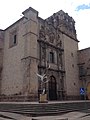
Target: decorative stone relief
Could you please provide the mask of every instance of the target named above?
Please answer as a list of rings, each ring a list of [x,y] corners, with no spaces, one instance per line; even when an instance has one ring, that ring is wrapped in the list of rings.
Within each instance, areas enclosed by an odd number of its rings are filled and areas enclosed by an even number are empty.
[[[44,26],[41,25],[41,26],[39,34],[39,39],[41,40],[45,40],[45,30]]]
[[[62,41],[60,41],[55,45],[60,48],[62,47]]]
[[[46,29],[45,28],[46,38],[48,38],[48,40],[50,43],[54,43],[55,37],[56,35],[55,35],[55,30],[54,27],[51,25],[46,24]],[[48,36],[48,37],[47,36]],[[46,40],[47,40],[47,39]]]
[[[39,39],[48,41],[49,42],[55,45],[55,44],[57,45],[58,43],[58,47],[61,46],[60,40],[61,42],[62,38],[62,34],[61,36],[62,33],[60,32],[63,32],[68,35],[74,38],[75,40],[76,38],[76,36],[75,23],[72,17],[71,17],[66,13],[61,10],[62,11],[57,12],[59,13],[54,13],[51,17],[47,18],[44,22],[44,23],[43,27],[41,24],[41,27],[39,35]]]
[[[58,55],[58,62],[61,67],[62,61],[62,54],[60,52]]]
[[[45,60],[46,55],[45,57],[46,51],[45,47],[42,47],[42,60]]]
[[[50,43],[54,43],[55,35],[56,34],[52,33],[49,35],[49,39]]]

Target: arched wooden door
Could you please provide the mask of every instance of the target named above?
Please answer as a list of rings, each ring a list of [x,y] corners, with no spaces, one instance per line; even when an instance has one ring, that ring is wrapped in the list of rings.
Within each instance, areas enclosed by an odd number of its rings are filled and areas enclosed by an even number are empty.
[[[48,89],[49,87],[49,100],[56,100],[57,98],[57,86],[56,88],[57,84],[56,86],[56,80],[54,76],[51,76],[50,79]]]

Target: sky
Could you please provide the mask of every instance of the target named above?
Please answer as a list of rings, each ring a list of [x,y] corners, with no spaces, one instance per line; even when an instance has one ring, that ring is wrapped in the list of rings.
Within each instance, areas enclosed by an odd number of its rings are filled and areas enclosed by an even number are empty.
[[[35,9],[39,12],[39,16],[44,19],[45,19],[50,16],[54,13],[55,13],[62,9],[64,11],[74,18],[74,19],[76,23],[75,25],[77,33],[77,38],[80,42],[79,43],[79,49],[83,49],[89,47],[90,47],[90,30],[89,32],[90,24],[90,0],[0,0],[0,29],[4,29],[11,25],[12,24],[20,18],[22,17],[22,12],[28,8],[31,7]]]

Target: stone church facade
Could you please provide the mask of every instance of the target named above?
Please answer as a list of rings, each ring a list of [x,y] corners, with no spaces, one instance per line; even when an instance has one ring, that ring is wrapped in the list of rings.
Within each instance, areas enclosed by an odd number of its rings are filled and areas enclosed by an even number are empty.
[[[40,95],[42,91],[42,87],[40,78],[37,75],[37,73],[41,75],[46,74],[48,82],[45,84],[46,92],[48,96],[47,100],[57,100],[80,99],[80,92],[79,90],[81,86],[81,81],[79,80],[78,53],[78,42],[76,34],[75,26],[75,22],[73,18],[68,15],[68,14],[61,10],[48,18],[44,20],[38,16],[38,11],[30,7],[31,8],[29,8],[23,12],[23,17],[10,26],[4,30],[0,30],[0,100],[3,101],[38,101]],[[47,66],[51,66],[50,67],[47,71]]]

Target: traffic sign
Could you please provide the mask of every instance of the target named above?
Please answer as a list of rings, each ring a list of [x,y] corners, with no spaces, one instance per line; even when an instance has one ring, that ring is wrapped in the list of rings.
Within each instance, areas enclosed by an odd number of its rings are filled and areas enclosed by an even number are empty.
[[[80,94],[83,95],[85,94],[85,88],[80,88]]]

